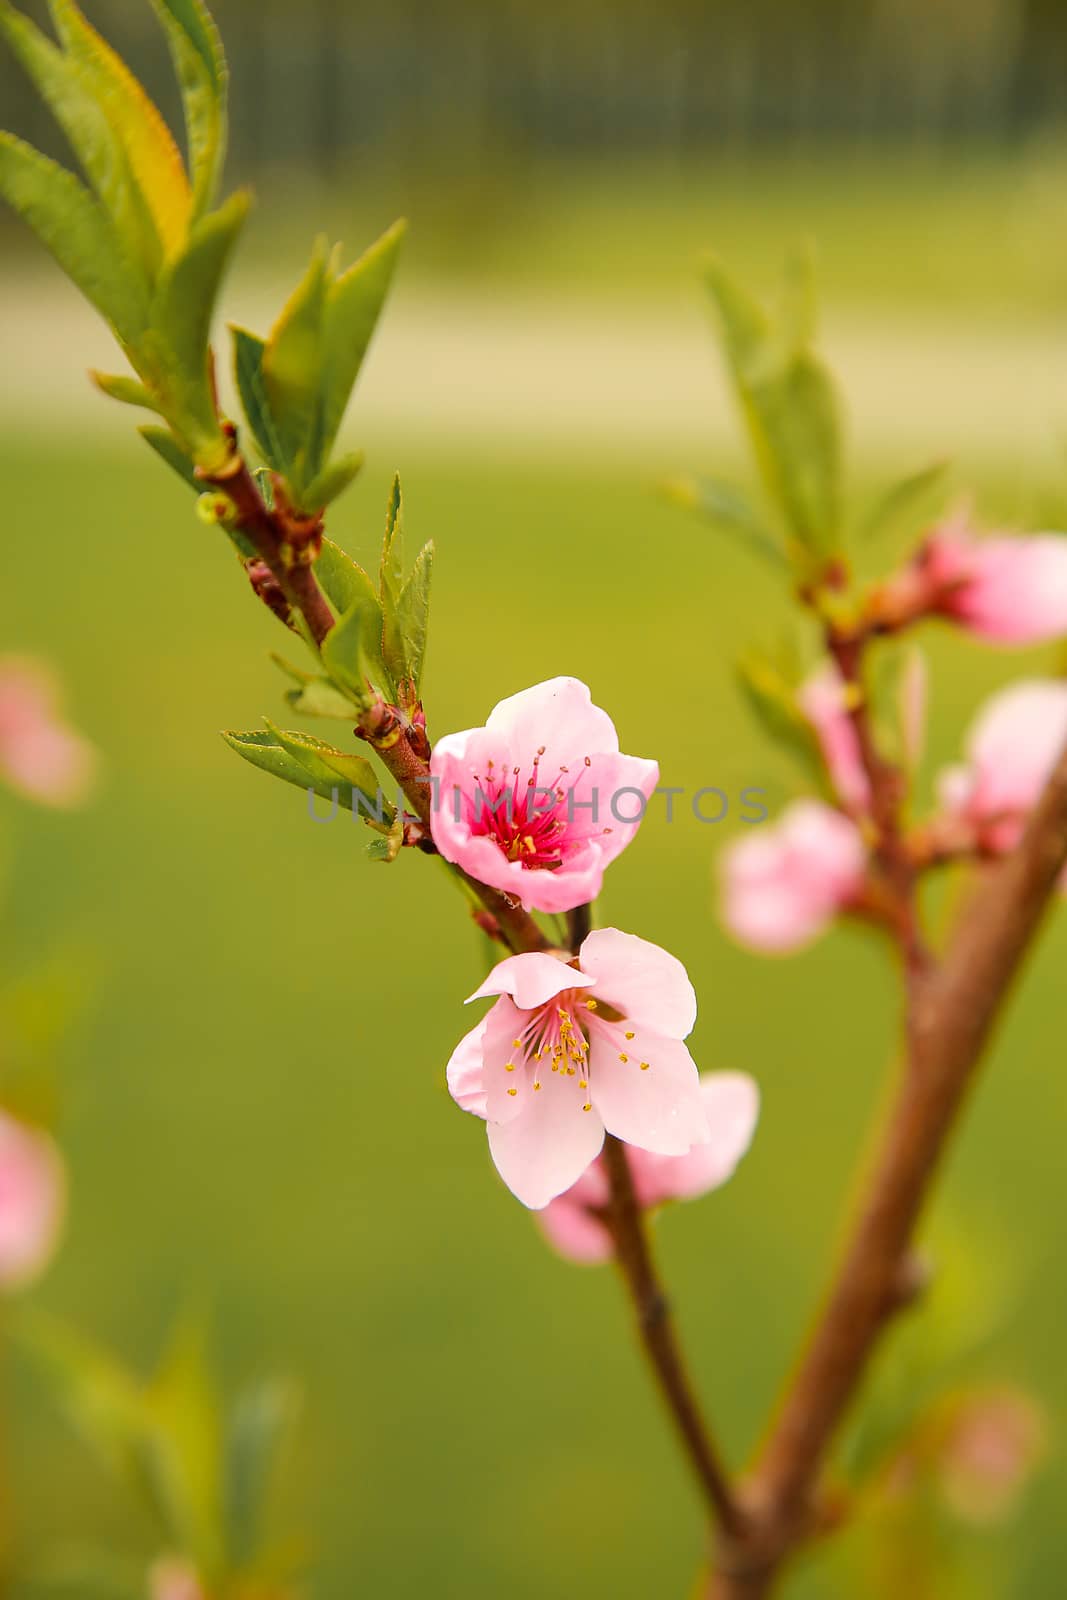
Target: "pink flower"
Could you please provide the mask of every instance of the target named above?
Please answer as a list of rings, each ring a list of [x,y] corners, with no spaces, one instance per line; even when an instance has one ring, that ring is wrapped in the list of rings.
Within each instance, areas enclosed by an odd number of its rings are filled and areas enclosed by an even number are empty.
[[[920,575],[931,591],[929,608],[957,622],[984,639],[1008,645],[1034,644],[1067,634],[1067,538],[1051,532],[1025,537],[1004,536],[975,539],[964,516],[958,516],[933,533],[919,559]]]
[[[488,1014],[456,1047],[446,1074],[452,1096],[461,1107],[486,1119],[491,1155],[508,1188],[527,1206],[537,1210],[572,1186],[601,1151],[605,1130],[632,1145],[660,1155],[681,1156],[710,1139],[708,1121],[695,1065],[684,1042],[697,1016],[695,995],[683,966],[665,951],[635,936],[604,928],[590,933],[572,964],[545,952],[515,955],[499,963],[471,999],[500,996]]]
[[[971,826],[982,849],[998,854],[1014,848],[1067,740],[1067,680],[1027,680],[1015,684],[995,695],[980,713],[967,738],[967,764],[943,772],[939,785],[942,802],[949,814]]]
[[[0,1110],[0,1289],[7,1291],[23,1288],[42,1273],[51,1259],[57,1245],[65,1203],[65,1183],[62,1163],[53,1142],[47,1135],[29,1127]]]
[[[701,1075],[700,1086],[710,1134],[708,1143],[693,1146],[687,1154],[674,1156],[658,1155],[636,1148],[631,1151],[630,1161],[637,1197],[643,1208],[650,1209],[671,1200],[696,1198],[726,1183],[751,1143],[759,1111],[759,1092],[754,1080],[742,1073],[720,1072]],[[538,1215],[538,1221],[548,1241],[562,1256],[586,1265],[610,1259],[614,1244],[601,1216],[609,1202],[609,1182],[601,1156],[588,1168],[571,1188],[551,1201]]]
[[[164,1557],[154,1564],[149,1575],[150,1600],[204,1600],[204,1591],[194,1568],[180,1558]]]
[[[483,727],[439,739],[430,762],[433,781],[432,835],[440,854],[475,878],[515,897],[528,909],[563,913],[597,897],[605,869],[633,838],[659,777],[657,763],[619,754],[617,733],[607,713],[592,705],[589,689],[576,679],[561,676],[499,702]]]
[[[816,733],[831,780],[843,804],[851,810],[863,812],[869,807],[870,785],[863,763],[856,733],[847,711],[845,686],[835,665],[827,660],[802,686],[798,695],[800,707]]]
[[[832,808],[815,800],[796,800],[773,826],[763,827],[728,847],[724,861],[724,921],[737,940],[763,952],[793,951],[814,940],[857,895],[864,883],[866,855],[859,829],[847,818]]]
[[[9,657],[0,659],[0,776],[28,798],[61,808],[78,804],[87,796],[95,776],[96,760],[93,747],[59,718],[57,686],[48,671],[35,662]]]
[[[1018,1390],[1004,1389],[965,1396],[956,1406],[941,1444],[939,1464],[942,1493],[955,1513],[968,1522],[981,1525],[1001,1521],[1012,1515],[1047,1442],[1044,1418],[1031,1398]]]

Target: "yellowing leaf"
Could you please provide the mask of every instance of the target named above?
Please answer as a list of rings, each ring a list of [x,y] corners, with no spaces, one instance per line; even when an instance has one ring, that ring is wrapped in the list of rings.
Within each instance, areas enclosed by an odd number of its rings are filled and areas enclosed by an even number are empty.
[[[165,30],[182,92],[194,194],[194,217],[202,215],[213,203],[226,149],[226,103],[228,72],[219,33],[202,0],[151,0]]]
[[[126,154],[156,226],[166,256],[173,256],[184,242],[191,216],[192,196],[180,153],[164,120],[126,64],[89,23],[73,0],[49,0],[50,10],[59,35],[73,58],[81,63],[92,78],[98,98],[124,146]]]

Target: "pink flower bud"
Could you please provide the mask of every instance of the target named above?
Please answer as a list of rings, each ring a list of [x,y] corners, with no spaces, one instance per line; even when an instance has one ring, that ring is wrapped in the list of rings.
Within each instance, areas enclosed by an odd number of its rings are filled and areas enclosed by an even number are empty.
[[[975,539],[964,517],[957,516],[933,533],[919,559],[918,568],[929,591],[928,609],[956,621],[978,637],[1005,645],[1033,645],[1067,634],[1067,537],[1056,533],[1042,533],[1027,537],[999,536]]]
[[[87,797],[96,773],[96,755],[91,745],[59,718],[57,688],[51,674],[37,663],[10,657],[0,659],[0,777],[30,799],[61,808],[77,805]]]
[[[865,879],[866,853],[858,827],[840,812],[815,800],[795,801],[774,825],[761,827],[728,847],[723,862],[724,897],[723,914],[726,926],[739,941],[759,951],[776,953],[796,950],[813,941],[860,892]]]
[[[862,760],[858,738],[847,710],[845,686],[835,665],[828,660],[802,686],[798,695],[799,705],[816,733],[831,781],[839,798],[849,810],[863,812],[869,807],[870,785]]]
[[[993,696],[977,717],[968,735],[966,764],[949,769],[940,776],[939,793],[946,812],[972,829],[980,849],[998,854],[1014,848],[1067,740],[1067,680],[1026,680],[1015,684]]]
[[[57,1246],[65,1203],[65,1179],[61,1159],[52,1140],[44,1133],[31,1128],[0,1110],[0,1290],[9,1291],[24,1288],[45,1270]]]
[[[634,837],[660,773],[655,762],[620,754],[616,729],[606,713],[592,704],[589,689],[576,679],[561,676],[499,702],[483,727],[439,739],[432,754],[432,837],[442,856],[479,880],[517,898],[526,909],[562,913],[593,900],[600,891],[605,869]]]
[[[754,1081],[743,1073],[722,1072],[701,1075],[700,1090],[708,1120],[709,1140],[680,1156],[662,1156],[634,1147],[628,1152],[636,1194],[641,1206],[647,1210],[672,1200],[687,1200],[712,1191],[727,1181],[751,1143],[759,1111],[759,1091]],[[614,1247],[601,1215],[609,1202],[609,1181],[600,1156],[574,1184],[538,1214],[538,1222],[546,1238],[559,1254],[581,1264],[593,1264],[610,1258]]]

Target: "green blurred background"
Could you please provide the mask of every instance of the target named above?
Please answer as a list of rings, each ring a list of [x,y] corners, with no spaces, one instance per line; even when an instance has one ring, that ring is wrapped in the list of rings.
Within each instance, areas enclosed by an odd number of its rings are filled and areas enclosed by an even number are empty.
[[[228,304],[263,328],[319,227],[359,249],[401,209],[414,224],[398,286],[347,427],[370,465],[332,522],[338,541],[371,560],[393,467],[402,469],[410,534],[437,539],[439,566],[426,697],[434,733],[480,722],[494,699],[557,671],[581,675],[616,718],[625,749],[659,756],[666,784],[766,787],[777,806],[798,788],[794,774],[745,719],[731,667],[743,646],[779,637],[788,614],[773,577],[656,497],[663,473],[737,466],[738,449],[698,288],[699,249],[709,244],[765,285],[789,243],[810,234],[821,252],[828,351],[848,385],[856,504],[899,471],[951,452],[986,519],[1066,526],[1067,149],[1058,121],[1067,69],[1067,24],[1053,1],[958,3],[569,5],[220,4],[235,79],[233,180],[255,179],[261,201]],[[85,364],[113,365],[106,339],[35,246],[0,217],[4,647],[53,656],[69,681],[72,714],[104,750],[107,784],[90,812],[66,819],[3,803],[10,840],[5,947],[16,971],[56,952],[89,975],[94,998],[65,1048],[65,1142],[74,1175],[70,1236],[38,1300],[146,1368],[190,1294],[210,1302],[226,1374],[285,1369],[303,1380],[306,1416],[277,1520],[309,1535],[317,1595],[533,1597],[684,1595],[702,1551],[699,1506],[639,1364],[613,1275],[558,1263],[490,1169],[482,1130],[446,1098],[442,1074],[482,957],[457,895],[424,858],[372,867],[351,824],[312,827],[300,796],[238,764],[214,732],[279,714],[282,685],[265,657],[280,641],[219,538],[81,374]],[[713,858],[735,830],[655,816],[610,876],[601,917],[665,944],[686,961],[701,997],[697,1061],[756,1074],[766,1109],[753,1152],[727,1190],[661,1220],[662,1250],[698,1375],[731,1456],[750,1449],[812,1307],[892,1049],[894,986],[880,949],[846,930],[798,960],[765,963],[734,949],[715,922]],[[939,1284],[906,1340],[912,1388],[967,1327],[949,1379],[1011,1378],[1037,1390],[1055,1421],[1064,1403],[1061,1004],[1067,930],[1060,917],[1030,967],[930,1223]],[[19,1530],[28,1549],[87,1540],[153,1553],[147,1533],[60,1423],[28,1365],[12,1360],[7,1378]],[[932,1594],[1050,1600],[1062,1592],[1066,1479],[1056,1446],[1017,1524],[961,1541]],[[993,685],[1053,660],[992,655],[938,633],[928,770],[955,756],[967,717]],[[101,2],[88,8],[171,106],[147,6]],[[796,1576],[797,1597],[872,1595],[857,1540]],[[49,139],[10,63],[0,64],[2,120],[46,144]]]

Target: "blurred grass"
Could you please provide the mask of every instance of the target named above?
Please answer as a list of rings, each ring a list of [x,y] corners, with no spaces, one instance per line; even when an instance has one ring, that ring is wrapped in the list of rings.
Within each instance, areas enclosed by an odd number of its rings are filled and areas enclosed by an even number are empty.
[[[282,684],[265,656],[281,642],[223,544],[133,440],[106,450],[69,441],[4,447],[6,645],[55,655],[71,686],[72,712],[106,752],[109,784],[93,811],[66,819],[4,805],[18,848],[7,907],[8,947],[27,964],[59,938],[90,951],[101,978],[93,1018],[69,1049],[66,1142],[74,1172],[69,1242],[40,1299],[137,1362],[150,1363],[170,1315],[191,1290],[211,1296],[226,1370],[284,1368],[304,1379],[308,1417],[280,1519],[311,1530],[320,1595],[537,1597],[683,1595],[702,1552],[699,1510],[641,1370],[612,1274],[559,1264],[490,1169],[481,1125],[457,1113],[443,1090],[444,1060],[471,1018],[459,1004],[478,974],[479,947],[450,886],[423,857],[372,868],[352,825],[311,826],[301,796],[238,764],[213,731],[278,714]],[[658,755],[666,784],[765,787],[778,805],[793,777],[750,727],[732,691],[730,659],[755,636],[773,635],[786,614],[769,576],[650,495],[635,471],[482,460],[474,445],[464,457],[417,453],[403,463],[410,535],[438,539],[439,573],[427,690],[434,732],[479,722],[495,698],[559,671],[578,673],[616,717],[624,749]],[[727,1190],[661,1220],[660,1238],[699,1378],[732,1457],[748,1451],[810,1308],[883,1075],[893,1017],[893,985],[879,951],[862,935],[844,931],[795,962],[763,963],[732,948],[714,922],[711,858],[732,830],[656,816],[611,874],[601,916],[664,943],[687,962],[702,1001],[694,1048],[701,1066],[747,1068],[761,1080],[766,1112],[753,1152]],[[1059,1194],[1067,1091],[1057,1073],[1067,931],[1060,916],[1027,976],[937,1205],[948,1282],[1010,1255],[1015,1288],[982,1370],[1032,1383],[1058,1414],[1067,1400],[1057,1288],[1067,1229]],[[27,1544],[146,1539],[56,1420],[26,1369],[12,1376],[22,1531]],[[1061,1461],[1054,1462],[1013,1534],[975,1542],[975,1573],[998,1551],[1012,1556],[1003,1596],[1051,1596],[1067,1554]],[[1026,665],[937,636],[933,758],[952,756],[964,718],[992,684]],[[378,460],[334,521],[341,542],[370,556],[381,524],[388,476]],[[855,1594],[846,1547],[832,1572],[812,1568],[795,1585],[808,1598]],[[989,464],[982,508],[1015,504],[1018,487]]]

